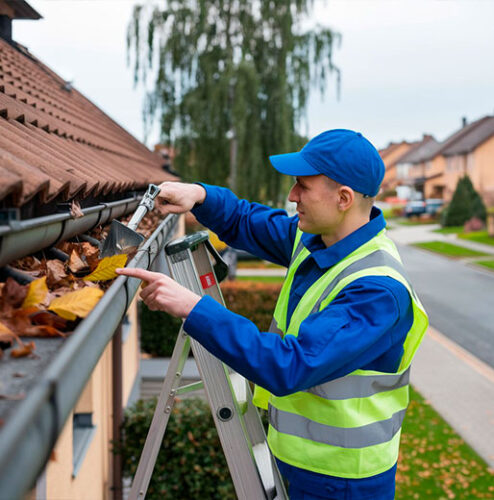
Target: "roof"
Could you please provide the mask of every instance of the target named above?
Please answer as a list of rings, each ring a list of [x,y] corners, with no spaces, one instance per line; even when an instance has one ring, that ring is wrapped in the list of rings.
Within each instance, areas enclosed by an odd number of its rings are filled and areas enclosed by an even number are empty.
[[[443,154],[457,143],[467,137],[467,136],[474,137],[476,136],[476,128],[482,126],[493,117],[486,116],[471,123],[461,128],[449,136],[446,140],[439,144],[438,144],[436,148],[431,151],[426,159],[429,160],[439,155],[439,154]]]
[[[410,149],[401,157],[396,161],[397,164],[404,163],[419,163],[425,160],[433,149],[435,149],[439,143],[430,135],[424,135],[423,139],[412,145]]]
[[[32,200],[34,204],[39,206],[51,201],[56,203],[71,200],[97,199],[101,201],[117,199],[130,190],[144,189],[149,183],[157,183],[175,178],[162,169],[163,158],[146,147],[55,73],[33,56],[23,46],[0,39],[0,208],[23,206]]]
[[[42,16],[29,5],[26,1],[22,0],[0,0],[0,15],[5,15],[11,19],[32,19],[36,20],[41,18]]]
[[[449,156],[469,153],[488,139],[494,135],[494,116],[488,116],[476,121],[470,129],[464,132],[461,136],[442,151],[443,156]]]

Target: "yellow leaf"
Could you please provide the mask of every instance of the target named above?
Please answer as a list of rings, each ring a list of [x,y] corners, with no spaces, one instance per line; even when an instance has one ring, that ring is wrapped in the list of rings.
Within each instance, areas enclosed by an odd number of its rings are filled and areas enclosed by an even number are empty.
[[[29,284],[28,291],[22,305],[23,309],[39,305],[44,301],[49,291],[46,282],[46,276],[41,278],[40,278],[33,281]]]
[[[98,288],[92,287],[88,287],[63,295],[52,300],[48,309],[54,311],[55,313],[63,318],[70,320],[74,320],[78,317],[85,318],[99,301],[104,292]]]
[[[112,279],[118,276],[115,272],[115,269],[119,268],[124,267],[127,261],[128,254],[120,254],[112,256],[103,258],[98,264],[97,268],[89,275],[83,278],[84,280],[93,281],[104,281]]]

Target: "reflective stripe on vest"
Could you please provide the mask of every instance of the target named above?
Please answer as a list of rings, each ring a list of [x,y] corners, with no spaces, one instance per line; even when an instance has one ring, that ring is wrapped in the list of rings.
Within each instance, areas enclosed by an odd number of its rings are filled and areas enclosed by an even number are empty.
[[[333,446],[345,448],[363,448],[387,442],[391,440],[400,429],[407,409],[403,409],[393,414],[391,418],[379,421],[359,427],[345,428],[322,424],[305,418],[300,415],[282,411],[269,404],[269,422],[278,432]]]

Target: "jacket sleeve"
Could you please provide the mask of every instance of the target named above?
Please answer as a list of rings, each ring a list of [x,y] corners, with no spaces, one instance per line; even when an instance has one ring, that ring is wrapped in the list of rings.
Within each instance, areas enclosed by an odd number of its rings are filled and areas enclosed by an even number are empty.
[[[191,210],[199,222],[216,233],[222,241],[233,247],[247,251],[259,257],[284,266],[288,266],[290,260],[298,222],[298,217],[288,217],[286,211],[272,208],[256,203],[251,203],[246,200],[239,200],[229,189],[201,184],[206,190],[207,195],[205,201]]]
[[[351,283],[323,310],[306,318],[301,324],[298,336],[286,335],[284,339],[274,333],[262,332],[249,320],[228,310],[208,296],[203,297],[191,312],[184,325],[185,331],[202,344],[207,350],[247,378],[278,396],[294,393],[345,375],[359,368],[364,368],[394,352],[388,372],[396,370],[401,359],[404,339],[413,319],[410,296],[404,286],[388,277],[364,277]]]

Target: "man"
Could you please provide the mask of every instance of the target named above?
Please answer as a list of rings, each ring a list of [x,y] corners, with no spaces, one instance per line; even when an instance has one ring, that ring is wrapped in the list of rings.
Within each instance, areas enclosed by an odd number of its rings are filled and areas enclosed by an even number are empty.
[[[161,195],[168,203],[167,212],[178,213],[191,209],[199,221],[211,229],[225,242],[288,268],[269,332],[260,332],[252,322],[227,310],[209,297],[201,298],[163,275],[141,270],[122,270],[121,274],[138,277],[150,283],[140,294],[151,309],[160,309],[185,319],[184,329],[215,355],[257,385],[254,400],[258,406],[269,409],[268,442],[283,475],[289,482],[291,499],[394,499],[395,476],[401,425],[408,402],[408,367],[427,327],[427,317],[407,278],[395,247],[385,234],[385,222],[380,210],[372,206],[384,175],[384,166],[375,148],[359,133],[347,130],[329,130],[312,139],[300,152],[269,157],[273,166],[283,174],[296,176],[288,198],[297,204],[297,216],[289,218],[284,211],[237,199],[228,189],[196,184],[163,183]]]

